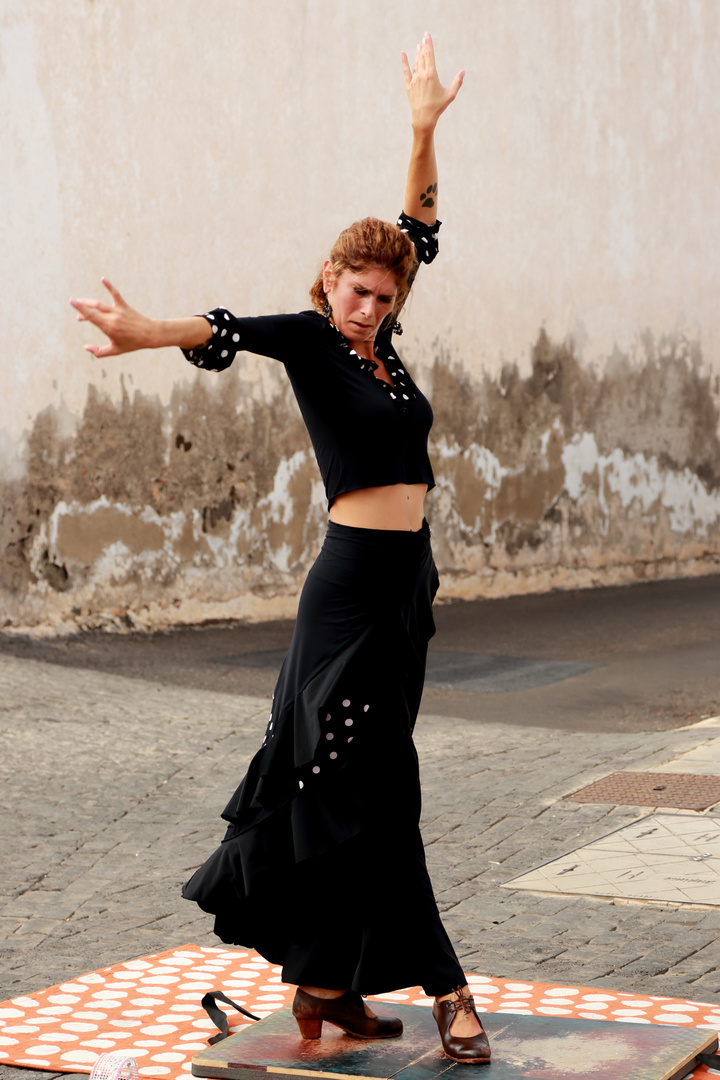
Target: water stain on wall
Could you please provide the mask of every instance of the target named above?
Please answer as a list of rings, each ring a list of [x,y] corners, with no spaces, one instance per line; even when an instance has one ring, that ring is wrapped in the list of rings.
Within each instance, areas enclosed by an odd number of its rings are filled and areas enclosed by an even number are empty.
[[[632,357],[616,352],[599,372],[580,363],[571,343],[553,343],[542,330],[534,346],[529,376],[506,364],[499,379],[475,378],[439,350],[431,374],[435,420],[431,448],[438,485],[428,504],[446,595],[477,596],[713,570],[720,564],[720,500],[719,379],[706,373],[698,345],[680,336],[655,341],[648,332]],[[84,413],[69,435],[52,407],[37,416],[28,441],[26,480],[5,485],[0,532],[0,586],[11,619],[41,622],[50,612],[136,611],[141,607],[172,608],[198,619],[212,602],[230,614],[247,613],[249,599],[293,596],[319,546],[326,514],[317,467],[291,391],[279,372],[264,402],[244,392],[238,370],[213,381],[202,374],[175,389],[169,404],[125,387],[117,403],[90,386]]]
[[[619,571],[622,578],[683,571],[680,564],[687,559],[688,572],[716,568],[720,549],[720,441],[718,436],[720,381],[705,372],[699,347],[681,336],[654,341],[648,332],[631,358],[616,351],[600,372],[581,364],[570,342],[556,344],[541,330],[533,350],[531,373],[523,379],[515,365],[505,365],[499,380],[475,380],[441,352],[433,368],[432,398],[436,419],[433,438],[443,523],[436,542],[447,570],[459,577],[470,574],[478,581],[485,571],[500,570],[548,584],[568,584],[576,570],[585,569],[595,576],[585,583],[603,582],[602,571]],[[478,545],[485,547],[484,567],[477,557]],[[502,588],[512,588],[506,575]]]
[[[571,343],[553,344],[542,329],[532,351],[532,373],[521,379],[516,365],[506,365],[498,382],[486,377],[478,384],[442,352],[436,359],[433,371],[432,398],[438,435],[452,435],[460,446],[482,445],[506,463],[526,462],[537,449],[538,436],[559,420],[568,436],[592,431],[600,451],[607,454],[618,448],[626,455],[640,453],[657,456],[668,469],[691,469],[712,491],[720,488],[720,454],[719,423],[720,377],[704,373],[699,346],[682,338],[664,338],[656,344],[649,332],[642,337],[642,360],[616,352],[607,362],[601,374],[580,364]]]

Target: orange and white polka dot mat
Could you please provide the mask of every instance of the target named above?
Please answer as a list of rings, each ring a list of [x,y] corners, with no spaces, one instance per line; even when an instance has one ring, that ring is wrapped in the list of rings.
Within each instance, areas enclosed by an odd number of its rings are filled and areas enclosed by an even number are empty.
[[[251,951],[187,945],[102,969],[30,995],[17,997],[0,1004],[0,1063],[61,1072],[90,1072],[99,1054],[121,1049],[137,1060],[141,1076],[169,1080],[180,1080],[189,1074],[193,1054],[203,1048],[216,1029],[201,1007],[200,999],[207,990],[221,990],[256,1015],[263,1017],[291,1002],[295,988],[282,983],[279,969]],[[720,1030],[720,1005],[571,986],[558,986],[468,975],[478,1011],[575,1017],[631,1023],[692,1025]],[[416,987],[379,996],[376,1000],[397,1001],[429,1007],[433,1003]],[[227,1007],[231,1033],[252,1022]],[[720,1075],[719,1071],[700,1066],[691,1075],[697,1078]]]

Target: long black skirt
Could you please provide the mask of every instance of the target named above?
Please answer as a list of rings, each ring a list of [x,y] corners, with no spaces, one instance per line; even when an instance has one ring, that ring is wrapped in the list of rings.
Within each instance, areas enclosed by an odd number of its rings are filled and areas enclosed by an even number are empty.
[[[427,871],[419,825],[421,801],[418,761],[412,735],[422,693],[428,640],[434,632],[432,604],[438,583],[427,523],[418,533],[355,528],[331,523],[321,551],[303,587],[294,637],[280,674],[263,743],[222,815],[230,823],[222,845],[186,884],[182,894],[215,915],[215,932],[224,942],[251,947],[282,968],[285,982],[373,994],[419,984],[431,995],[441,995],[464,983],[463,973],[440,919]]]

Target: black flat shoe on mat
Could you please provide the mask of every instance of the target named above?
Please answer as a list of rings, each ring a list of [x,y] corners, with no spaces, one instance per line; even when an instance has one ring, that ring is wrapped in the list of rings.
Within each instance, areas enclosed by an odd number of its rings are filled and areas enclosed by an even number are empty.
[[[331,1023],[340,1028],[353,1037],[367,1039],[380,1039],[400,1036],[404,1030],[401,1020],[397,1018],[382,1019],[367,1017],[361,995],[348,990],[342,996],[327,999],[315,997],[298,988],[292,1006],[293,1016],[296,1018],[302,1039],[320,1039],[323,1022]]]
[[[491,1052],[488,1040],[479,1017],[475,1009],[473,996],[466,996],[458,989],[450,999],[433,1003],[433,1015],[437,1023],[444,1053],[453,1060],[464,1063],[486,1064],[490,1062]],[[474,1013],[480,1026],[480,1033],[469,1037],[455,1036],[450,1031],[451,1024],[460,1010],[467,1014]]]

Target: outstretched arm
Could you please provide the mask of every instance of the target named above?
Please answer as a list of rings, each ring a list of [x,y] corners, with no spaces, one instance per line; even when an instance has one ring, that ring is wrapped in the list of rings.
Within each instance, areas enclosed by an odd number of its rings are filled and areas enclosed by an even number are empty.
[[[204,345],[212,336],[210,324],[203,316],[166,320],[155,320],[142,315],[130,307],[119,293],[105,277],[101,281],[112,297],[112,305],[93,299],[71,299],[70,303],[78,312],[77,321],[89,321],[95,325],[106,335],[109,343],[104,345],[87,344],[83,347],[97,358],[117,355],[141,349],[174,346],[190,349]]]
[[[459,71],[447,89],[441,85],[436,71],[433,43],[429,33],[425,33],[422,44],[417,47],[417,54],[412,71],[406,53],[401,53],[405,79],[405,85],[412,112],[413,141],[407,177],[403,207],[404,213],[428,225],[433,225],[437,219],[437,201],[438,179],[434,143],[434,131],[439,118],[457,95],[464,79],[465,71]]]

